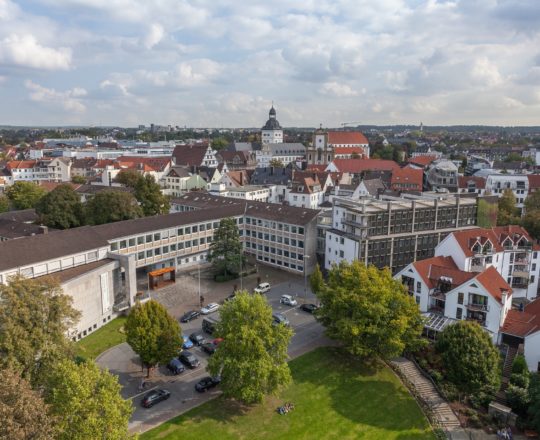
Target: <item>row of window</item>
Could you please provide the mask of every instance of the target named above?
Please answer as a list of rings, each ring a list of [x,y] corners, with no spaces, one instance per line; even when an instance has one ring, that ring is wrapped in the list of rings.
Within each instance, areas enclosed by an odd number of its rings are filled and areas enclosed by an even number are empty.
[[[252,249],[265,252],[274,254],[288,258],[297,259],[301,261],[304,259],[304,255],[300,253],[292,252],[269,246],[264,246],[260,244],[246,242],[246,249]]]
[[[302,235],[304,234],[304,229],[303,227],[286,224],[267,220],[263,220],[249,217],[246,217],[246,225],[253,225],[260,226],[268,228],[276,229],[280,231],[295,233]]]
[[[304,241],[302,240],[291,239],[287,237],[277,236],[273,234],[258,232],[250,230],[246,230],[244,236],[251,237],[278,243],[288,245],[295,247],[304,248]]]
[[[258,255],[257,258],[258,261],[262,261],[280,266],[303,272],[304,269],[303,266],[297,265],[296,264],[287,262],[288,261],[277,260],[271,257]]]
[[[175,252],[177,251],[211,243],[213,237],[203,237],[199,239],[189,240],[185,242],[181,242],[161,247],[150,249],[143,251],[137,253],[136,260],[142,260],[146,258],[151,258],[155,256],[159,256],[171,252]]]

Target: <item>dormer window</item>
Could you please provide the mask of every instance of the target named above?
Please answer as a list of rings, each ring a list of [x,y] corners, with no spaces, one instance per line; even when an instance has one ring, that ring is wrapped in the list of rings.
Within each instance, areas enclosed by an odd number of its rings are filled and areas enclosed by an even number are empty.
[[[476,254],[482,253],[481,252],[481,247],[479,243],[475,243],[472,248],[472,251]]]

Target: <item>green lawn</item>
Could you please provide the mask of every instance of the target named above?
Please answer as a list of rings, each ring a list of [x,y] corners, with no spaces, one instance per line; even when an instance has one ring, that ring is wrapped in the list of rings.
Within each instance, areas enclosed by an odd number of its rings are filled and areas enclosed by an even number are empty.
[[[140,436],[141,440],[160,439],[204,440],[249,439],[365,439],[376,440],[435,439],[431,428],[416,402],[389,368],[383,365],[376,368],[367,367],[337,348],[321,348],[290,362],[294,382],[277,397],[267,398],[263,404],[250,407],[244,407],[222,398],[215,399],[163,424]],[[296,405],[294,411],[286,415],[277,414],[275,408],[288,400]]]
[[[124,316],[120,316],[76,343],[76,354],[87,359],[95,359],[100,354],[109,348],[124,342],[126,339],[125,334],[121,333],[120,329],[124,324],[127,318]]]

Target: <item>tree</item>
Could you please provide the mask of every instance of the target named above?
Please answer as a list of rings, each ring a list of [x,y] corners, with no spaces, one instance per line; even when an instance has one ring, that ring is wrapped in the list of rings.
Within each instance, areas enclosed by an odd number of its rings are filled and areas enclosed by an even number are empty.
[[[270,168],[271,167],[278,168],[284,168],[285,166],[283,162],[281,160],[277,159],[271,159],[269,163]]]
[[[51,405],[53,414],[57,417],[57,426],[60,432],[56,439],[61,440],[78,440],[95,439],[112,440],[129,439],[128,426],[129,418],[132,412],[132,404],[130,400],[124,400],[120,393],[121,388],[117,378],[105,370],[101,370],[94,362],[83,362],[79,364],[67,359],[54,366],[47,378],[46,402]]]
[[[478,198],[477,223],[478,226],[484,228],[489,228],[493,227],[497,225],[497,221],[498,209],[497,204],[493,203],[489,203],[486,199],[482,198]]]
[[[526,213],[522,220],[522,225],[529,233],[534,239],[539,240],[540,238],[540,210],[533,210],[535,211],[530,211]]]
[[[469,321],[459,321],[456,323],[448,326],[439,334],[436,345],[436,349],[441,355],[445,369],[445,374],[449,381],[453,383],[459,391],[469,396],[482,392],[493,394],[497,391],[500,385],[500,353],[493,344],[489,335],[477,323]]]
[[[111,190],[107,190],[98,193],[85,204],[85,215],[87,223],[92,225],[96,225],[137,218],[142,217],[143,213],[141,209],[133,195],[127,192]]]
[[[245,263],[245,258],[239,234],[238,228],[233,218],[225,218],[220,221],[219,228],[215,231],[212,243],[211,243],[208,255],[208,261],[212,263],[215,273],[222,276],[235,276],[238,274]]]
[[[135,196],[139,203],[145,216],[149,216],[169,213],[170,207],[169,198],[162,193],[160,186],[156,182],[152,175],[147,175],[138,181],[135,187]]]
[[[6,190],[6,195],[10,200],[14,208],[20,210],[34,208],[37,203],[46,193],[45,189],[35,183],[22,181],[18,181]]]
[[[228,147],[229,146],[229,142],[226,138],[221,136],[216,138],[212,140],[211,145],[213,150],[219,151]]]
[[[57,430],[55,426],[56,419],[50,415],[50,408],[43,400],[40,393],[33,390],[28,382],[20,377],[17,373],[8,369],[0,370],[0,421],[0,439],[5,440],[17,439],[20,440],[49,440],[55,437]]]
[[[127,342],[140,357],[143,364],[148,370],[148,377],[150,374],[150,370],[159,363],[167,363],[178,354],[178,350],[182,345],[182,341],[180,337],[181,331],[179,324],[167,311],[161,304],[154,300],[151,300],[143,304],[138,303],[131,309],[124,327],[126,334]]]
[[[237,292],[234,300],[226,302],[221,309],[221,319],[216,327],[215,334],[223,340],[215,354],[209,359],[208,370],[213,376],[221,375],[221,388],[225,396],[234,398],[245,403],[251,403],[260,402],[265,395],[276,393],[280,387],[288,384],[292,380],[287,362],[287,348],[292,336],[292,330],[284,325],[273,325],[272,309],[263,295],[256,294],[252,295],[245,291]]]
[[[39,200],[36,205],[36,212],[39,216],[42,223],[50,227],[60,229],[67,229],[83,225],[84,223],[83,206],[80,200],[79,194],[68,184],[62,184],[57,187]]]
[[[506,189],[502,195],[499,200],[498,206],[497,225],[500,226],[504,226],[514,224],[518,224],[520,221],[519,215],[519,211],[516,207],[516,199],[511,189]]]
[[[72,298],[63,293],[58,283],[51,277],[40,279],[28,279],[21,276],[10,278],[7,285],[0,284],[0,358],[0,367],[9,367],[20,371],[22,376],[34,383],[39,382],[42,378],[44,372],[61,359],[72,355],[72,343],[65,337],[69,330],[73,328],[80,315],[72,306]]]
[[[529,194],[525,200],[524,204],[525,210],[526,212],[530,212],[538,210],[540,210],[540,191],[535,191],[530,194]]]
[[[528,391],[530,404],[529,405],[528,411],[530,418],[531,424],[536,431],[540,432],[540,373],[536,373],[532,375],[532,376]]]
[[[4,195],[0,195],[0,213],[1,213],[9,211],[10,205],[8,197]]]
[[[133,169],[121,170],[116,177],[115,181],[124,185],[131,188],[135,188],[138,182],[142,179],[142,175],[137,171]]]
[[[310,283],[311,289],[313,293],[318,294],[324,283],[324,279],[318,263],[313,272],[310,276]]]
[[[413,297],[408,295],[405,288],[398,280],[394,280],[389,269],[380,270],[373,266],[367,267],[357,260],[350,263],[343,261],[338,265],[334,265],[330,270],[327,283],[323,283],[317,295],[323,306],[316,312],[318,318],[326,328],[326,333],[330,338],[340,340],[351,354],[364,357],[377,356],[388,358],[398,356],[405,350],[417,349],[423,342],[420,336],[423,328],[423,322],[417,305]]]
[[[75,184],[86,184],[87,180],[86,178],[82,176],[77,175],[72,177],[71,182]]]

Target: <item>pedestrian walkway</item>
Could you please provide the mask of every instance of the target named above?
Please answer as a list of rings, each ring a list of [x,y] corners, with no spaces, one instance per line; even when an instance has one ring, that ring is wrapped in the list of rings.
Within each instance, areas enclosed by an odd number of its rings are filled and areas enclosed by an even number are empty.
[[[436,389],[432,382],[427,379],[419,370],[413,362],[405,358],[401,357],[392,360],[392,363],[401,373],[414,387],[419,397],[431,411],[438,423],[439,427],[448,432],[450,438],[469,438],[461,427],[457,417],[446,401],[441,396]]]

